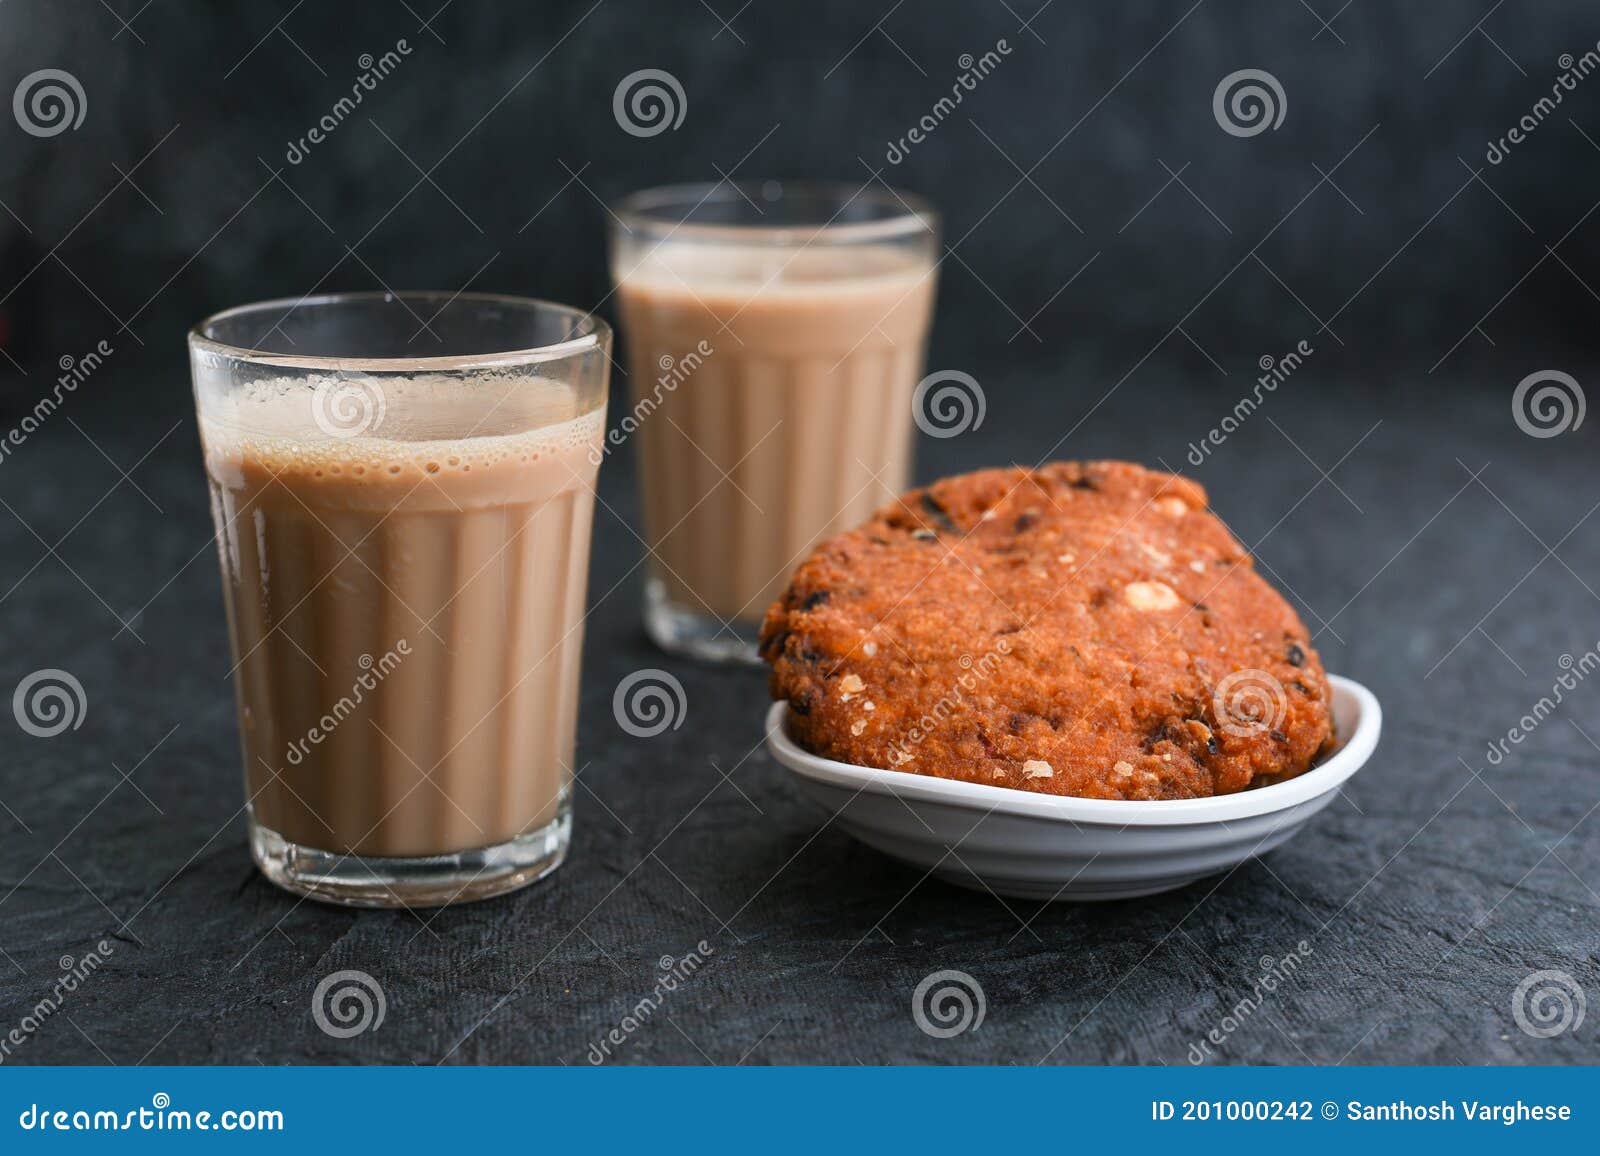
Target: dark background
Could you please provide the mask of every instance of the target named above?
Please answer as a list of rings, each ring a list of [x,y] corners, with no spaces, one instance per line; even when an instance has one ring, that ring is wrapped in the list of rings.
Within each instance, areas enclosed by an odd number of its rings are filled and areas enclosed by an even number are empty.
[[[3,426],[48,392],[59,360],[110,342],[108,361],[0,469],[0,691],[43,666],[71,670],[89,696],[81,729],[36,740],[0,716],[0,1034],[50,989],[59,960],[111,937],[114,957],[12,1060],[575,1062],[652,987],[657,959],[711,941],[715,960],[617,1054],[621,1062],[1186,1062],[1187,1050],[1248,991],[1265,957],[1312,945],[1302,973],[1227,1040],[1222,1062],[1594,1062],[1598,1014],[1551,1040],[1528,1037],[1511,1017],[1512,990],[1532,971],[1557,968],[1599,994],[1596,691],[1584,686],[1499,768],[1483,754],[1600,635],[1594,427],[1536,440],[1512,422],[1510,392],[1530,372],[1594,377],[1600,80],[1591,76],[1499,166],[1484,151],[1551,89],[1561,55],[1595,47],[1600,20],[1582,3],[1129,4],[680,2],[200,5],[7,0],[0,8],[0,98],[36,68],[68,69],[88,95],[83,126],[44,140],[25,135],[0,106]],[[256,877],[243,844],[229,664],[181,338],[203,314],[257,298],[375,287],[501,290],[594,306],[606,298],[603,203],[644,185],[731,176],[883,181],[927,195],[944,211],[947,243],[930,365],[973,373],[989,398],[981,429],[920,445],[919,477],[1046,457],[1126,457],[1171,467],[1251,389],[1258,359],[1310,342],[1309,363],[1193,474],[1304,616],[1329,667],[1373,686],[1389,714],[1380,753],[1328,813],[1268,859],[1164,897],[1102,906],[1006,904],[923,880],[832,830],[759,748],[760,676],[666,660],[642,638],[630,454],[603,471],[586,654],[577,844],[555,879],[515,897],[443,913],[353,913],[294,902]],[[613,723],[610,693],[627,672],[668,666],[688,690],[687,724],[652,741],[630,738]],[[390,1001],[383,1028],[344,1042],[318,1032],[308,1013],[316,981],[342,967],[372,972]],[[984,1027],[953,1040],[929,1039],[910,1020],[911,990],[940,967],[970,971],[988,994]],[[623,133],[611,112],[617,82],[643,67],[671,71],[688,95],[682,127],[646,140]],[[1240,140],[1213,120],[1212,88],[1241,67],[1271,71],[1288,94],[1281,128]],[[357,80],[362,53],[381,55],[404,37],[413,52],[299,165],[284,154]],[[1001,37],[1013,52],[902,165],[886,151]]]
[[[946,214],[947,258],[934,360],[1026,357],[1047,368],[1078,352],[1127,368],[1178,321],[1223,366],[1243,366],[1333,322],[1342,364],[1370,370],[1401,362],[1458,370],[1508,344],[1557,349],[1593,328],[1595,297],[1556,260],[1546,260],[1497,308],[1491,309],[1594,205],[1600,168],[1595,95],[1582,86],[1499,167],[1484,161],[1488,140],[1501,137],[1556,80],[1558,55],[1594,48],[1597,32],[1582,3],[1502,4],[1473,32],[1488,3],[1349,4],[1329,31],[1299,3],[1077,5],[1025,3],[750,3],[728,30],[700,2],[485,4],[423,4],[149,4],[127,30],[100,4],[7,0],[0,69],[12,81],[40,67],[67,67],[86,85],[89,112],[80,130],[43,140],[11,132],[0,155],[0,189],[31,233],[5,218],[14,304],[49,334],[33,350],[46,362],[81,334],[119,333],[142,367],[180,368],[179,334],[205,313],[248,300],[347,287],[491,288],[589,305],[606,295],[603,202],[651,184],[719,177],[882,179],[929,196]],[[1245,140],[1218,131],[1210,96],[1222,75],[1253,66],[1277,75],[1289,98],[1282,128]],[[638,68],[665,68],[682,82],[689,107],[680,129],[643,140],[620,131],[611,113],[616,82]],[[1004,37],[1013,52],[902,165],[888,165],[885,152],[955,84],[961,54],[981,55]],[[353,115],[297,166],[285,154],[356,82],[361,54],[381,55],[403,37],[414,50]],[[1596,230],[1579,226],[1558,252],[1580,274],[1594,262]],[[1216,372],[1180,335],[1167,351],[1204,380]],[[1129,226],[1129,219],[1170,180],[1167,166],[1184,174]],[[138,401],[183,408],[177,388]],[[1200,300],[1259,243],[1258,255]],[[1038,380],[1058,389],[1078,383],[1058,373]],[[1094,254],[1100,255],[1070,288],[1060,286]]]

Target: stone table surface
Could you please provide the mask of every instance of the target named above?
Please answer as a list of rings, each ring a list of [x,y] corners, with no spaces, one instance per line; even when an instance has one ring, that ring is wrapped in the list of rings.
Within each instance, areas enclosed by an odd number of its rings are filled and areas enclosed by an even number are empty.
[[[661,960],[708,945],[707,961],[611,1053],[621,1063],[1189,1063],[1209,1034],[1211,1063],[1552,1063],[1596,1060],[1600,1014],[1547,1038],[1523,1030],[1512,1006],[1525,979],[1550,970],[1524,998],[1534,1014],[1559,1009],[1551,983],[1600,995],[1599,688],[1580,683],[1551,714],[1524,719],[1600,638],[1600,497],[1592,423],[1556,438],[1529,437],[1511,420],[1511,389],[1534,365],[1437,373],[1305,368],[1196,469],[1184,459],[1249,386],[1248,372],[1212,379],[1154,358],[1119,383],[1126,367],[975,365],[989,393],[985,424],[955,439],[922,439],[918,478],[1041,457],[1122,457],[1187,469],[1305,617],[1330,670],[1364,681],[1384,702],[1387,726],[1375,758],[1300,836],[1259,860],[1160,897],[1095,905],[1004,902],[929,879],[854,842],[799,793],[759,743],[767,693],[760,673],[667,659],[642,636],[633,481],[626,452],[603,471],[585,650],[574,854],[551,880],[507,898],[441,911],[352,911],[298,901],[264,882],[247,857],[227,647],[206,496],[182,379],[119,381],[121,393],[160,404],[61,412],[0,466],[0,691],[42,668],[66,669],[83,684],[87,703],[79,728],[41,739],[0,717],[0,1034],[23,1022],[71,962],[106,944],[102,965],[11,1046],[5,1062],[578,1063],[653,990]],[[687,692],[683,725],[653,738],[631,737],[612,716],[612,692],[630,672],[668,668]],[[970,973],[986,997],[982,1026],[949,1039],[924,1034],[911,1014],[918,981],[943,968]],[[370,973],[386,995],[383,1024],[349,1039],[328,1036],[312,1017],[318,981],[347,968]],[[1239,1007],[1271,965],[1295,952],[1303,962],[1256,1006]],[[1494,766],[1488,746],[1530,722],[1531,732]]]

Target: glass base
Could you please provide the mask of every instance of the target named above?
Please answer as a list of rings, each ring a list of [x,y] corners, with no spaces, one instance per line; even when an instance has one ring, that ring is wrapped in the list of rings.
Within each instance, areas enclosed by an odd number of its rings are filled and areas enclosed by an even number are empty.
[[[762,661],[758,652],[759,624],[736,621],[727,624],[703,610],[692,609],[671,599],[659,578],[649,578],[645,590],[644,620],[648,636],[662,649],[668,652],[710,662],[760,665]]]
[[[500,844],[443,855],[420,857],[364,857],[351,853],[330,852],[296,844],[250,818],[250,846],[255,864],[271,882],[292,893],[323,902],[348,906],[382,908],[444,906],[486,899],[525,887],[551,874],[565,860],[571,837],[571,815],[564,810],[560,817],[540,829]]]

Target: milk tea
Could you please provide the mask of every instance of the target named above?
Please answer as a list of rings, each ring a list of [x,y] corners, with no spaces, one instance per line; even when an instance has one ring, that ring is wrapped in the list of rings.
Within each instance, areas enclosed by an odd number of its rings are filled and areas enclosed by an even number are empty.
[[[753,630],[799,560],[824,538],[855,525],[911,483],[912,396],[921,371],[936,284],[931,256],[892,246],[693,244],[666,240],[630,265],[622,257],[614,271],[635,409],[642,412],[637,437],[646,538],[653,549],[652,572],[673,604]]]
[[[202,406],[201,426],[221,556],[249,799],[256,822],[291,844],[360,856],[435,856],[500,844],[563,818],[573,759],[588,547],[603,412],[581,413],[569,386],[532,377],[500,377],[473,384],[440,377],[387,375],[380,381],[382,419],[356,434],[322,434],[308,409],[325,401],[301,382],[265,380]]]

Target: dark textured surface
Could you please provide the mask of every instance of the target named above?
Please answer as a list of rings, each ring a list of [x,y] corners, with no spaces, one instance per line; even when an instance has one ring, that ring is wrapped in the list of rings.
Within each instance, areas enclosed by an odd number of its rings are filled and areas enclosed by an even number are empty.
[[[577,1062],[653,988],[659,959],[708,942],[715,954],[615,1055],[620,1062],[1184,1062],[1274,960],[1309,946],[1299,970],[1213,1050],[1221,1062],[1595,1062],[1600,1016],[1547,1040],[1517,1028],[1512,993],[1531,972],[1555,968],[1600,997],[1599,688],[1585,683],[1498,766],[1484,755],[1600,637],[1595,420],[1550,440],[1525,436],[1512,420],[1511,390],[1538,369],[1595,379],[1593,263],[1600,80],[1591,78],[1504,164],[1472,177],[1485,148],[1548,90],[1559,52],[1582,53],[1600,34],[1583,4],[1521,5],[1454,4],[1347,6],[1330,35],[1303,4],[1047,6],[1029,31],[1001,4],[888,6],[753,4],[725,32],[702,4],[451,5],[428,34],[404,6],[177,6],[93,5],[10,0],[0,8],[0,98],[29,70],[68,67],[90,92],[85,126],[49,140],[22,136],[0,106],[6,337],[28,376],[1,364],[5,430],[48,388],[58,360],[109,339],[115,356],[0,468],[0,1037],[51,991],[60,959],[110,939],[114,952],[5,1062]],[[1310,339],[1311,360],[1193,474],[1315,632],[1328,668],[1372,686],[1388,711],[1382,747],[1342,798],[1267,859],[1163,897],[1094,907],[1005,904],[919,877],[849,840],[797,794],[759,746],[763,677],[666,660],[642,638],[630,452],[603,470],[586,648],[576,850],[556,878],[511,898],[441,913],[356,913],[294,902],[256,877],[245,850],[227,645],[180,334],[201,313],[252,298],[385,284],[522,291],[592,305],[605,294],[600,199],[664,179],[813,174],[854,180],[950,86],[959,53],[980,53],[1003,35],[1017,53],[888,180],[924,191],[946,208],[948,240],[932,365],[975,373],[989,398],[981,429],[922,444],[918,478],[1042,457],[1123,457],[1175,468],[1252,386],[1257,359]],[[403,37],[417,52],[306,164],[287,166],[282,150],[350,87],[357,57]],[[1283,128],[1248,140],[1224,135],[1210,116],[1213,84],[1246,66],[1272,69],[1290,92]],[[683,128],[645,141],[619,131],[609,104],[619,77],[647,66],[672,69],[690,94]],[[46,666],[71,671],[89,700],[81,728],[47,740],[23,734],[2,707],[21,678]],[[610,698],[629,672],[669,667],[688,693],[684,726],[648,741],[617,727]],[[312,990],[342,968],[371,972],[388,995],[382,1028],[339,1041],[313,1023]],[[942,1041],[916,1028],[911,992],[935,969],[970,972],[988,999],[982,1028]]]
[[[27,447],[32,465],[0,467],[3,502],[51,543],[111,490],[53,558],[29,535],[8,515],[0,567],[6,633],[0,686],[44,664],[75,671],[90,699],[82,729],[45,741],[7,727],[3,815],[0,1007],[15,1018],[50,986],[57,959],[113,935],[116,953],[16,1059],[576,1061],[653,986],[658,959],[709,941],[716,954],[617,1055],[624,1061],[968,1061],[1185,1062],[1187,1049],[1248,991],[1265,957],[1282,958],[1305,939],[1311,958],[1219,1051],[1226,1061],[1546,1062],[1595,1058],[1593,1024],[1549,1041],[1526,1037],[1511,1020],[1511,991],[1533,969],[1562,968],[1595,991],[1600,828],[1588,813],[1597,798],[1593,686],[1581,690],[1500,768],[1486,767],[1483,750],[1550,688],[1558,657],[1594,646],[1600,519],[1587,521],[1542,559],[1597,500],[1589,429],[1544,443],[1514,432],[1504,389],[1460,396],[1447,417],[1408,403],[1403,379],[1363,383],[1307,375],[1197,473],[1243,538],[1296,597],[1330,668],[1368,683],[1389,712],[1382,746],[1349,791],[1294,841],[1257,864],[1163,897],[1089,908],[1001,902],[919,877],[851,841],[801,798],[757,743],[765,696],[761,675],[665,661],[640,635],[636,542],[612,513],[600,512],[586,659],[576,853],[551,881],[513,897],[439,914],[355,913],[296,903],[255,876],[243,844],[229,667],[193,428],[185,423],[132,475],[163,516],[64,422]],[[973,435],[925,447],[923,474],[1039,453],[1105,377],[1068,369],[1050,380],[996,376],[988,422]],[[1163,369],[1147,368],[1061,449],[1172,462],[1217,405]],[[629,671],[667,665],[687,688],[684,726],[648,741],[623,734],[612,716],[611,691]],[[975,975],[989,1000],[984,1026],[950,1041],[925,1037],[910,1018],[911,991],[924,975],[948,967]],[[325,1037],[309,1015],[314,984],[343,967],[371,972],[388,993],[384,1026],[348,1042]],[[85,429],[126,467],[165,431],[164,425]],[[631,477],[608,467],[601,496],[631,522]],[[71,567],[138,630],[142,646],[66,570]],[[1291,442],[1328,468],[1381,420],[1326,483]]]

